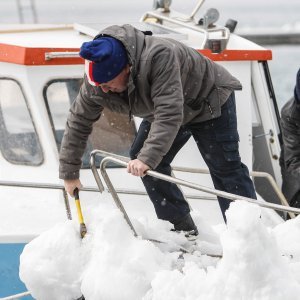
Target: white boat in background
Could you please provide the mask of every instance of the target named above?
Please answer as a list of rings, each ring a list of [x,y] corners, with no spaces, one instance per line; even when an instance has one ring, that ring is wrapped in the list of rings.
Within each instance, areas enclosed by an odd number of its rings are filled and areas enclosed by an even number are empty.
[[[19,256],[25,244],[44,231],[67,218],[66,214],[67,202],[62,189],[62,183],[58,178],[58,154],[69,107],[79,90],[84,72],[83,60],[77,54],[82,43],[89,40],[109,24],[94,24],[6,26],[0,30],[0,160],[0,217],[1,221],[0,234],[0,266],[4,271],[0,273],[0,285],[6,288],[0,292],[0,298],[26,290],[18,278]],[[244,90],[236,92],[238,123],[240,138],[240,153],[243,161],[252,172],[257,192],[265,201],[277,204],[287,204],[280,190],[281,178],[279,159],[281,149],[278,137],[280,133],[279,114],[267,62],[272,59],[272,52],[231,32],[229,28],[215,25],[216,10],[209,10],[203,17],[201,25],[194,21],[194,16],[200,7],[202,0],[190,17],[171,10],[158,0],[161,7],[146,13],[139,22],[130,24],[142,30],[149,30],[155,35],[177,39],[222,65],[241,81]],[[141,119],[134,118],[134,122],[128,123],[128,117],[106,111],[95,126],[86,151],[81,172],[81,177],[84,187],[80,197],[84,215],[88,219],[89,213],[99,201],[110,201],[101,197],[89,165],[89,156],[92,149],[100,149],[114,154],[126,156]],[[129,215],[144,215],[150,218],[157,218],[139,179],[126,174],[123,168],[114,166],[108,169],[108,173]],[[174,160],[174,175],[189,182],[212,188],[212,183],[205,170],[206,166],[199,153],[193,140],[190,140]],[[194,210],[201,210],[204,219],[213,225],[223,222],[215,196],[195,189],[183,187],[184,193]],[[280,222],[281,217],[272,211],[273,222]],[[70,201],[71,211],[75,215],[75,205]]]

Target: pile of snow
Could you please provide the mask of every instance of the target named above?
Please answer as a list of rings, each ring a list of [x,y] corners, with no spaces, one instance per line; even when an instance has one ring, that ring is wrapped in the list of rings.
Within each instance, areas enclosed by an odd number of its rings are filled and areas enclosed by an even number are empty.
[[[36,299],[77,299],[80,294],[81,280],[81,276],[86,258],[83,256],[83,246],[75,227],[71,221],[66,223],[57,225],[52,229],[46,232],[26,245],[20,259],[20,278],[25,282],[28,289]],[[62,295],[69,295],[63,298]]]
[[[73,221],[68,221],[55,227],[39,236],[25,247],[21,256],[20,269],[20,277],[35,298],[45,300],[52,299],[70,300],[78,298],[84,293],[86,300],[110,299],[119,300],[195,300],[205,299],[222,300],[231,299],[255,300],[298,299],[300,292],[300,244],[297,240],[300,234],[300,217],[281,223],[273,228],[266,225],[262,209],[255,205],[240,201],[232,204],[227,213],[228,225],[211,229],[202,219],[199,213],[192,212],[200,232],[198,242],[201,251],[196,251],[195,255],[185,254],[183,260],[178,258],[178,244],[184,245],[186,241],[182,235],[170,232],[170,224],[159,220],[149,223],[145,217],[133,220],[135,228],[145,238],[154,238],[168,241],[168,246],[153,243],[141,238],[135,238],[119,211],[113,210],[100,214],[88,225],[88,233],[82,241],[79,235],[79,226]],[[207,251],[216,252],[223,250],[223,259],[214,258],[203,254]]]

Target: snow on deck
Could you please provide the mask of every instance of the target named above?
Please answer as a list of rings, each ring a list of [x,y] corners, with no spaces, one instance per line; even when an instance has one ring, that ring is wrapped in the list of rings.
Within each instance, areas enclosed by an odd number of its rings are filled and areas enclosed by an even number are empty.
[[[296,241],[300,234],[300,217],[272,226],[266,217],[265,210],[255,205],[240,201],[232,204],[227,214],[228,226],[221,225],[212,228],[203,221],[200,212],[192,212],[199,231],[198,243],[201,249],[195,255],[185,254],[183,260],[178,260],[179,253],[174,245],[186,243],[185,238],[181,235],[170,231],[170,223],[159,220],[148,222],[147,218],[134,219],[134,225],[144,238],[154,237],[170,242],[168,247],[157,245],[140,238],[135,238],[118,209],[107,211],[104,206],[94,211],[94,219],[87,225],[88,233],[82,241],[79,236],[79,226],[73,220],[62,223],[45,232],[26,246],[21,257],[20,276],[33,296],[38,299],[75,299],[84,294],[87,300],[107,299],[122,300],[196,300],[205,299],[222,300],[226,299],[265,300],[299,299],[300,287],[300,244]],[[223,259],[218,259],[204,254],[208,252],[219,251],[223,248]]]

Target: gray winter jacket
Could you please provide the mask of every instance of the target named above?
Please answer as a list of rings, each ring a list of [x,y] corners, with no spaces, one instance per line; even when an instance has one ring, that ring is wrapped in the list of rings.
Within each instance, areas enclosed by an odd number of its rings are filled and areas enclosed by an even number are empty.
[[[300,176],[300,103],[297,103],[294,98],[290,99],[283,107],[281,113],[281,125],[283,138],[284,156],[284,161],[285,167],[289,172],[293,172],[298,171]]]
[[[71,179],[78,178],[81,165],[81,160],[88,136],[91,132],[93,123],[98,120],[104,107],[108,108],[114,111],[144,118],[152,123],[150,132],[138,156],[139,159],[152,168],[156,167],[170,148],[179,129],[184,124],[202,122],[220,116],[222,106],[226,101],[233,90],[242,89],[240,82],[224,68],[192,49],[175,40],[164,38],[149,36],[129,25],[119,26],[114,25],[103,30],[99,36],[111,36],[121,41],[124,45],[127,51],[131,69],[127,92],[119,94],[110,92],[106,94],[102,92],[101,88],[90,85],[86,77],[78,96],[71,107],[60,152],[60,179]]]
[[[281,123],[283,143],[281,155],[280,159],[283,182],[282,189],[284,194],[290,202],[300,190],[300,104],[293,98],[282,107],[281,113]],[[294,206],[292,202],[290,204]]]
[[[282,138],[283,142],[280,160],[281,169],[283,182],[282,187],[282,191],[292,206],[300,208],[300,70],[299,68],[296,78],[296,83],[294,91],[294,96],[282,107],[281,114],[281,120],[280,120],[282,132]]]

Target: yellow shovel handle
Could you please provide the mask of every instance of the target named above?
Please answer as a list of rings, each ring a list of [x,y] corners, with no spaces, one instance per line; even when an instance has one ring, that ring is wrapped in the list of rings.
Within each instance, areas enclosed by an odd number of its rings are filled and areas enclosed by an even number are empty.
[[[75,203],[76,205],[77,211],[79,222],[80,224],[84,223],[82,212],[81,208],[80,201],[79,199],[75,199]]]
[[[81,208],[79,196],[79,192],[78,188],[75,188],[74,192],[76,208],[77,208],[77,212],[80,225],[80,232],[81,238],[83,238],[87,232],[86,226],[84,222],[83,216]]]

